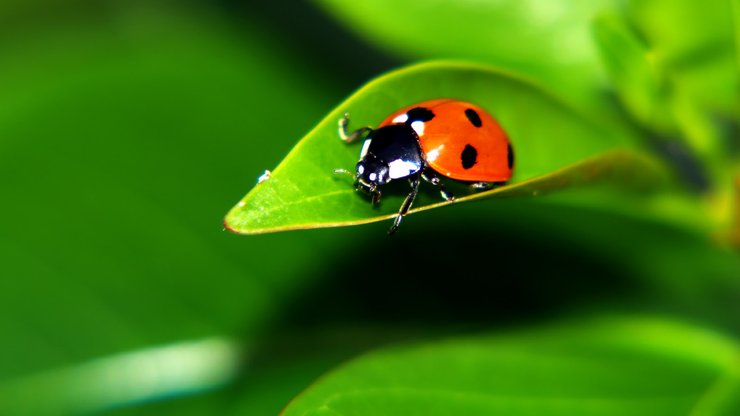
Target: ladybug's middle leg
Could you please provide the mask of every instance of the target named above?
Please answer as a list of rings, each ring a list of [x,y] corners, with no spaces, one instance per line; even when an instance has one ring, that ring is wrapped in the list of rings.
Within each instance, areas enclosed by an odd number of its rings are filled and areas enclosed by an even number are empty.
[[[421,178],[427,182],[439,188],[441,196],[447,201],[450,201],[454,200],[454,195],[450,192],[446,190],[441,180],[429,169],[424,169],[421,174]]]

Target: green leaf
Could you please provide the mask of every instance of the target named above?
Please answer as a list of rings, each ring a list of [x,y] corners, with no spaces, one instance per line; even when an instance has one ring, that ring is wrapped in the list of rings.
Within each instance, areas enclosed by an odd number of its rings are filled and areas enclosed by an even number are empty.
[[[347,145],[338,139],[337,122],[344,112],[351,114],[351,126],[376,125],[394,110],[426,99],[452,97],[478,103],[492,113],[508,133],[516,156],[514,177],[507,186],[469,196],[458,195],[457,203],[476,198],[520,194],[534,195],[546,191],[611,177],[642,185],[648,184],[659,176],[653,162],[637,150],[628,136],[615,129],[609,129],[589,122],[577,112],[525,81],[486,66],[446,62],[435,62],[416,65],[384,75],[366,85],[334,110],[301,140],[272,174],[269,180],[259,184],[227,215],[225,223],[229,229],[242,233],[258,233],[363,223],[391,218],[401,204],[404,192],[386,195],[380,209],[374,210],[366,199],[356,193],[348,177],[333,175],[332,170],[336,168],[353,169],[360,150],[358,146]],[[429,192],[422,196],[412,212],[447,204]]]
[[[338,0],[317,0],[320,6],[347,27],[387,50],[410,59],[461,59],[490,64],[545,85],[570,102],[586,110],[592,110],[603,105],[602,96],[605,77],[591,34],[590,21],[597,14],[614,6],[615,0],[605,0],[577,2],[558,0],[544,2],[530,1],[489,1],[485,2],[469,0],[430,3],[423,0],[383,0],[355,3]]]
[[[733,20],[733,25],[735,37],[736,55],[735,53],[738,70],[740,73],[740,0],[732,0]],[[737,87],[740,89],[740,86]]]
[[[225,205],[233,201],[244,177],[263,169],[264,159],[277,158],[290,139],[304,130],[341,94],[328,79],[293,70],[301,60],[274,52],[281,48],[249,23],[238,30],[215,11],[133,1],[112,10],[95,8],[79,13],[28,13],[26,23],[0,39],[0,173],[3,180],[3,202],[0,206],[0,315],[0,391],[14,391],[10,397],[0,392],[0,400],[39,401],[53,415],[125,403],[125,392],[105,396],[103,386],[110,372],[83,372],[93,361],[204,338],[241,336],[249,337],[273,318],[281,296],[295,289],[292,282],[305,278],[306,265],[317,261],[316,246],[335,245],[334,236],[306,236],[299,240],[282,236],[251,241],[225,234],[219,224]],[[176,374],[146,365],[126,367],[128,380],[159,374],[162,383],[137,399],[151,400],[184,391],[167,388],[167,378],[182,376],[183,367],[170,367]],[[189,358],[183,365],[208,366],[213,353]],[[267,120],[288,115],[292,123],[244,123],[245,117]],[[278,251],[283,262],[251,262],[243,253],[266,259]],[[205,383],[186,388],[188,393],[213,386]],[[253,141],[244,139],[272,135],[275,140]],[[2,405],[0,413],[17,414]],[[78,382],[86,373],[98,376]]]
[[[640,317],[635,319],[602,319],[576,325],[555,327],[506,335],[482,336],[434,342],[422,345],[391,348],[358,358],[323,377],[289,404],[283,415],[405,415],[409,414],[442,415],[458,414],[473,415],[507,414],[528,415],[611,415],[736,414],[740,407],[740,348],[736,342],[709,330],[663,320]]]
[[[735,44],[731,0],[708,0],[699,7],[692,0],[641,0],[627,2],[626,16],[630,25],[640,37],[649,52],[650,63],[667,83],[667,94],[662,105],[671,113],[674,125],[698,154],[705,158],[708,169],[724,168],[728,157],[733,153],[727,144],[732,140],[731,134],[723,124],[740,121],[740,74],[738,70]],[[720,174],[716,174],[723,181],[728,180]]]
[[[640,0],[628,2],[626,10],[630,21],[645,40],[660,65],[664,66],[676,84],[677,92],[687,94],[700,103],[714,110],[734,111],[738,109],[737,90],[738,79],[734,38],[734,26],[731,0],[707,0],[699,8],[692,0]]]
[[[594,35],[605,64],[617,94],[625,106],[640,123],[656,131],[665,132],[671,128],[673,121],[665,106],[667,94],[665,85],[664,74],[655,66],[654,57],[649,49],[624,19],[615,14],[603,14],[594,21]]]

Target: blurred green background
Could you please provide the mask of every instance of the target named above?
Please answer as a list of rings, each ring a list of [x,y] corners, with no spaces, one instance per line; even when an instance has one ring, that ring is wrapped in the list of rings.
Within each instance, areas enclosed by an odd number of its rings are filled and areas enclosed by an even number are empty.
[[[7,0],[0,5],[0,341],[0,414],[275,414],[320,375],[350,357],[389,343],[519,327],[600,313],[650,313],[690,322],[736,337],[740,331],[740,257],[718,238],[729,230],[700,229],[645,215],[624,215],[578,203],[578,198],[507,199],[449,207],[413,216],[394,239],[385,236],[386,224],[247,237],[224,232],[221,219],[266,169],[273,169],[299,138],[355,89],[383,72],[425,58],[464,58],[493,64],[559,90],[576,91],[563,99],[597,112],[602,106],[613,109],[652,139],[678,138],[679,150],[660,151],[681,170],[704,172],[705,179],[689,182],[684,193],[719,224],[731,224],[732,177],[737,171],[737,65],[731,2],[721,3],[731,11],[707,17],[694,33],[709,33],[706,39],[675,40],[670,31],[686,16],[655,17],[647,2],[626,14],[639,42],[620,29],[622,12],[602,15],[618,29],[602,32],[602,44],[618,43],[606,65],[590,39],[566,69],[548,54],[532,53],[555,23],[524,34],[540,4],[502,14],[524,33],[513,38],[516,47],[484,51],[459,47],[458,39],[479,39],[478,24],[464,25],[465,10],[432,33],[424,25],[446,9],[420,11],[414,25],[396,21],[414,16],[415,1],[396,15],[387,1],[337,5],[329,1],[316,2]],[[574,30],[566,35],[591,39],[590,21],[609,1],[578,8],[567,2],[563,2],[560,24]],[[629,51],[658,44],[669,71],[619,71],[620,62],[638,68]]]

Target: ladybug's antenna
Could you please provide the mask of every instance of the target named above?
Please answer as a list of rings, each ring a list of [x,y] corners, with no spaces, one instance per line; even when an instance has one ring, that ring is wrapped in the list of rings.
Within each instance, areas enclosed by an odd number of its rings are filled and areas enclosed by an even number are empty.
[[[356,179],[354,174],[351,172],[345,169],[334,169],[333,173],[336,174],[344,174],[348,175],[354,179]]]

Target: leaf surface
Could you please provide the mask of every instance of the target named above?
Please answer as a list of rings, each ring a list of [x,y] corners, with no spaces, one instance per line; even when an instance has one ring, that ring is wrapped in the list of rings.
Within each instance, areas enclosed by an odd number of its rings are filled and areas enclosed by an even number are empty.
[[[368,200],[355,192],[350,177],[331,174],[334,168],[353,170],[360,151],[360,145],[348,145],[338,140],[337,121],[346,111],[351,117],[350,129],[367,125],[374,126],[396,109],[429,99],[444,97],[466,100],[480,105],[492,114],[508,133],[515,152],[515,173],[508,185],[493,190],[472,195],[458,194],[456,202],[495,195],[534,194],[608,178],[617,178],[633,184],[646,185],[661,175],[655,164],[637,148],[630,136],[619,130],[591,123],[579,113],[526,81],[486,66],[449,62],[430,62],[416,65],[389,73],[372,81],[341,104],[300,141],[271,175],[270,179],[259,184],[227,215],[225,223],[228,228],[238,233],[259,233],[297,229],[357,224],[391,218],[400,206],[406,188],[402,187],[394,193],[387,193],[379,209],[373,209]],[[433,191],[427,190],[411,212],[443,205]]]
[[[411,346],[390,348],[358,358],[323,377],[294,400],[287,408],[283,415],[401,415],[414,414],[437,415],[461,414],[472,415],[506,414],[527,415],[614,415],[731,414],[739,409],[740,375],[740,352],[735,342],[710,331],[673,322],[641,317],[637,319],[601,319],[573,326],[561,326],[505,335],[471,337]]]

